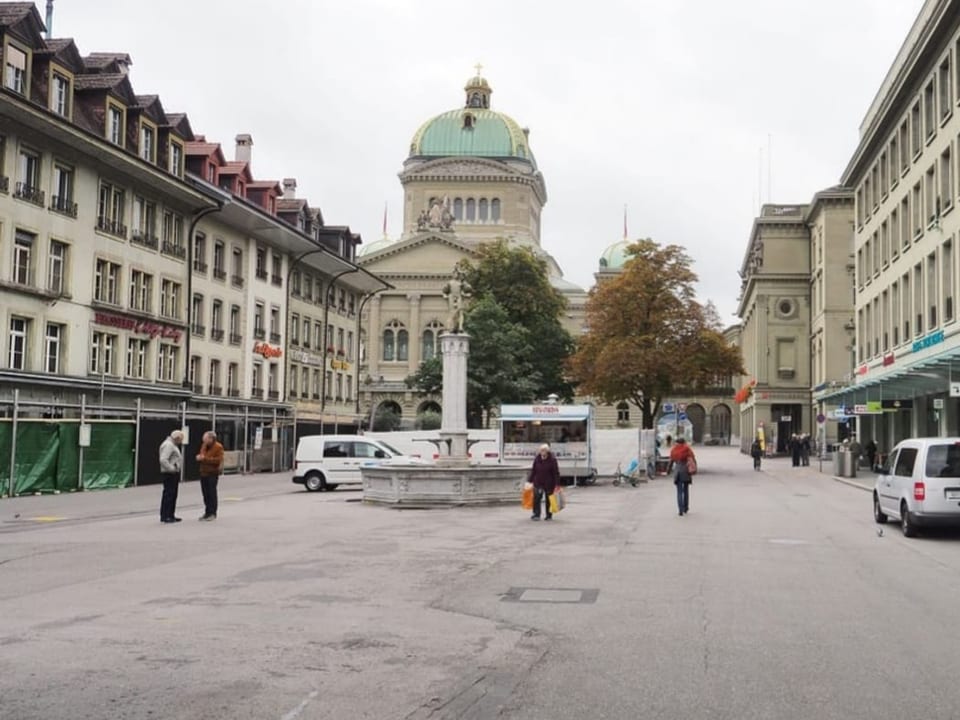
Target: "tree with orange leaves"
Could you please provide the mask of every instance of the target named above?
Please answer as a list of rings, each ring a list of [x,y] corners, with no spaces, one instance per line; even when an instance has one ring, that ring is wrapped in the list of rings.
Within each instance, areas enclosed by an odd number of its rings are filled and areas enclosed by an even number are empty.
[[[677,245],[662,246],[646,238],[635,243],[626,250],[629,257],[618,277],[601,282],[592,289],[586,310],[588,331],[579,341],[577,350],[568,363],[568,371],[578,386],[578,394],[594,396],[609,404],[630,400],[641,409],[643,428],[653,428],[662,401],[679,388],[694,391],[714,386],[718,377],[743,374],[740,350],[728,344],[721,334],[715,309],[697,303],[694,290],[697,277],[691,268],[691,258]]]

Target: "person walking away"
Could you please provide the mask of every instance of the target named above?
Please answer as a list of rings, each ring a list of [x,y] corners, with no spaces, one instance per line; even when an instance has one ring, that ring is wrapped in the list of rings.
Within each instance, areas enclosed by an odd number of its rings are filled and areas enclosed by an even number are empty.
[[[801,452],[800,439],[796,434],[792,434],[790,439],[789,446],[788,445],[792,459],[792,466],[796,467],[800,466],[800,456]]]
[[[801,462],[802,466],[809,466],[811,447],[810,436],[805,433],[800,438],[800,448]]]
[[[753,440],[750,450],[750,454],[753,459],[753,466],[755,471],[759,471],[761,468],[761,461],[763,452],[759,436]]]
[[[695,455],[683,437],[677,437],[670,453],[670,459],[674,472],[674,481],[677,491],[678,514],[682,516],[689,512],[689,487],[692,482],[692,478],[689,471],[687,462],[691,459],[695,461]]]
[[[539,448],[538,453],[534,459],[529,475],[529,481],[534,485],[534,502],[531,520],[540,520],[541,508],[541,501],[544,506],[545,520],[552,520],[552,515],[550,509],[549,496],[555,492],[560,479],[558,463],[548,444],[542,444]]]
[[[864,448],[867,458],[869,462],[869,466],[871,471],[875,468],[877,453],[877,445],[872,437],[865,445]]]
[[[182,456],[180,447],[184,433],[175,429],[161,444],[159,451],[159,462],[162,482],[163,486],[160,509],[160,519],[162,523],[174,523],[182,521],[175,514],[182,464]]]
[[[216,519],[218,510],[218,493],[217,488],[219,475],[222,471],[224,456],[223,446],[218,441],[215,432],[209,430],[203,434],[200,450],[196,457],[200,467],[200,480],[205,510],[204,514],[198,519],[202,521],[211,521]]]
[[[849,445],[849,450],[853,456],[853,465],[854,469],[859,468],[861,455],[862,455],[862,448],[856,436],[853,436]]]

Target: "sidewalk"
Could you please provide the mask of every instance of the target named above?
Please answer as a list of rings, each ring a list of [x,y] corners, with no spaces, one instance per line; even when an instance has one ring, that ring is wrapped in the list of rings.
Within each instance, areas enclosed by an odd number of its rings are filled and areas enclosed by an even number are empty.
[[[858,477],[850,478],[833,475],[833,457],[823,457],[821,471],[821,462],[818,458],[810,457],[810,466],[793,467],[791,458],[787,456],[782,457],[764,458],[762,465],[762,471],[768,471],[772,469],[786,473],[797,473],[809,475],[815,475],[819,477],[827,476],[840,483],[869,492],[873,490],[873,473],[864,468],[858,468]]]

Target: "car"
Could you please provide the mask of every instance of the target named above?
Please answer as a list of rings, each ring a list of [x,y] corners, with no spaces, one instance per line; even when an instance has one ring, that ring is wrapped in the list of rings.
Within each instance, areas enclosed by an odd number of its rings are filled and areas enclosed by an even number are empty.
[[[311,492],[333,490],[342,485],[360,486],[362,482],[361,467],[378,465],[390,462],[417,464],[420,460],[405,455],[400,451],[383,441],[354,435],[311,435],[302,437],[298,440],[292,483],[304,485]]]
[[[904,537],[915,537],[923,526],[960,526],[960,438],[915,438],[902,441],[890,452],[884,465],[879,468],[872,495],[875,522],[880,525],[892,518],[899,521]]]

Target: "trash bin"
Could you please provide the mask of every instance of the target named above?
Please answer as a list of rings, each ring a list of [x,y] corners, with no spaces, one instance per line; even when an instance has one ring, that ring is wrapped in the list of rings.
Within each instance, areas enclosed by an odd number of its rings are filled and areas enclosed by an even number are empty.
[[[854,453],[848,451],[841,453],[842,461],[842,470],[841,477],[854,478],[857,476],[857,465],[855,461]]]
[[[833,457],[833,475],[839,477],[843,477],[843,456],[847,454],[840,447],[834,448]]]

